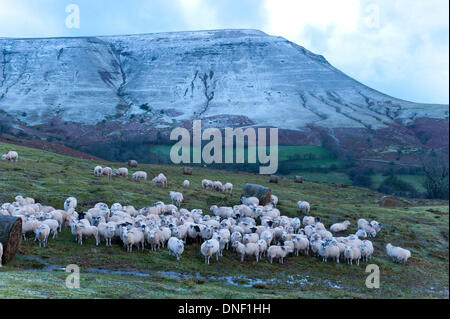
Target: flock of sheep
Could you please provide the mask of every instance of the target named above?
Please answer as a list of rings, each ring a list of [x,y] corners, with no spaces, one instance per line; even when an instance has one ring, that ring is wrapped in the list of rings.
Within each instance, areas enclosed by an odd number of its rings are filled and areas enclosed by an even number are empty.
[[[40,247],[46,247],[50,234],[55,240],[64,227],[69,227],[77,242],[82,246],[85,237],[93,237],[98,246],[103,238],[106,246],[111,246],[113,240],[121,241],[128,252],[132,252],[133,247],[144,250],[147,244],[153,252],[166,246],[171,254],[179,260],[186,244],[196,242],[201,243],[200,251],[208,265],[213,255],[217,260],[223,256],[223,251],[233,249],[237,254],[242,262],[248,257],[255,258],[257,262],[266,255],[271,264],[275,258],[281,263],[290,255],[297,256],[301,253],[321,257],[323,262],[333,258],[338,264],[342,260],[350,264],[368,261],[374,253],[373,243],[366,237],[376,237],[383,226],[376,221],[358,220],[356,234],[334,237],[339,233],[347,230],[351,223],[347,221],[331,225],[328,231],[319,218],[310,216],[310,203],[298,200],[297,205],[304,216],[302,220],[298,217],[293,218],[282,215],[276,207],[278,202],[277,196],[271,194],[270,203],[261,206],[257,197],[241,197],[241,204],[230,207],[212,205],[210,209],[212,215],[206,214],[200,209],[189,210],[181,208],[183,193],[170,191],[171,205],[160,201],[151,206],[137,210],[132,206],[123,206],[119,203],[115,203],[110,207],[104,203],[98,203],[86,212],[76,212],[77,202],[76,197],[68,197],[64,203],[64,210],[36,203],[33,198],[16,196],[14,202],[1,204],[0,215],[18,216],[22,219],[22,237],[26,241],[28,235],[33,234]],[[394,261],[406,263],[411,254],[409,250],[389,244],[385,247],[387,255]],[[107,167],[95,166],[94,176],[115,176],[128,177],[128,169],[124,167],[116,169]],[[203,189],[232,193],[234,186],[230,183],[225,183],[203,179],[201,185]],[[150,182],[155,185],[167,187],[167,178],[161,173]],[[18,152],[11,151],[1,156],[3,160],[18,161]],[[147,180],[147,172],[137,171],[131,175],[135,180]],[[137,161],[128,161],[129,167],[137,167]],[[0,242],[0,268],[3,248]],[[189,179],[182,183],[187,188],[190,184]]]
[[[28,235],[33,234],[40,247],[46,247],[50,235],[54,240],[63,227],[69,227],[77,242],[82,246],[85,237],[94,237],[97,246],[104,240],[106,246],[111,246],[114,240],[121,241],[127,252],[132,252],[133,247],[144,250],[146,245],[153,251],[167,247],[170,254],[180,259],[186,244],[197,242],[201,243],[200,252],[204,256],[206,265],[210,263],[210,257],[215,256],[216,260],[223,256],[223,251],[233,249],[237,254],[242,262],[247,258],[255,258],[256,262],[266,255],[271,264],[274,259],[281,263],[290,255],[297,256],[301,253],[319,257],[325,262],[331,259],[338,263],[342,260],[350,264],[354,262],[359,265],[360,260],[368,261],[374,252],[373,243],[365,237],[375,237],[382,228],[381,224],[375,221],[357,220],[357,233],[344,237],[335,237],[333,233],[337,234],[348,229],[350,222],[346,221],[331,225],[329,231],[318,217],[309,216],[310,205],[306,202],[298,202],[299,209],[305,215],[304,218],[283,216],[276,207],[278,198],[272,194],[270,203],[264,206],[259,205],[259,200],[255,197],[241,197],[241,204],[230,207],[211,206],[210,210],[213,215],[206,214],[200,209],[188,210],[180,207],[183,200],[181,192],[169,192],[173,204],[158,202],[151,206],[137,210],[132,206],[123,206],[119,203],[115,203],[110,207],[104,203],[98,203],[86,212],[76,213],[77,199],[70,196],[64,203],[64,209],[57,209],[37,203],[31,198],[17,196],[14,202],[1,205],[0,214],[20,217],[23,222],[23,237],[25,241]],[[386,252],[394,261],[406,263],[411,254],[408,250],[387,244]]]

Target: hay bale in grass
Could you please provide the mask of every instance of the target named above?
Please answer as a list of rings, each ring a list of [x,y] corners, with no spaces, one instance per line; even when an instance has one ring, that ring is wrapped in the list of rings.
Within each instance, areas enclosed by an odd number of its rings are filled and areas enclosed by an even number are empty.
[[[278,184],[280,180],[280,177],[279,176],[271,175],[269,181],[271,183],[276,183]]]
[[[270,202],[271,190],[272,189],[256,184],[246,184],[243,189],[242,191],[242,195],[240,196],[249,197],[254,197],[258,198],[260,205],[265,205]]]
[[[12,260],[18,251],[21,243],[22,235],[22,222],[21,218],[9,216],[0,215],[0,241],[3,246],[3,252],[2,263],[5,264]]]
[[[129,160],[127,163],[128,166],[134,168],[138,167],[138,162],[135,160]]]
[[[183,174],[186,175],[192,175],[192,167],[190,167],[184,166],[183,169]]]
[[[295,176],[294,178],[294,182],[297,183],[303,183],[303,177],[301,176]]]

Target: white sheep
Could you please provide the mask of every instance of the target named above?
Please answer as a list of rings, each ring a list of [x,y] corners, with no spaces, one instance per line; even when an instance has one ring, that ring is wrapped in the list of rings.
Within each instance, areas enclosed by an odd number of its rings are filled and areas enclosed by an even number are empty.
[[[218,260],[219,254],[220,243],[216,240],[215,239],[211,239],[206,241],[201,245],[201,252],[204,257],[205,255],[205,264],[209,264],[210,262],[210,257],[214,254],[216,254],[216,260]]]
[[[184,252],[184,245],[183,241],[175,237],[171,237],[168,241],[168,243],[169,255],[173,254],[176,256],[177,260],[181,260],[180,259],[181,254]]]
[[[184,180],[183,183],[184,188],[185,187],[189,187],[190,185],[190,181],[188,180]]]
[[[223,185],[223,192],[228,192],[226,193],[232,194],[233,188],[233,184],[228,182],[224,184]]]
[[[113,171],[111,167],[104,167],[103,169],[102,167],[101,175],[104,176],[108,176],[106,177],[111,178],[113,174]]]
[[[387,255],[394,261],[397,262],[403,262],[405,265],[407,261],[411,256],[411,252],[409,250],[399,247],[391,245],[391,243],[389,243],[385,246]]]
[[[98,177],[102,176],[102,167],[100,166],[96,166],[94,169],[94,176]]]
[[[96,246],[98,246],[100,241],[97,227],[93,226],[88,226],[84,223],[77,223],[75,227],[75,233],[77,237],[78,242],[81,246],[83,243],[83,236],[87,237],[91,236],[95,238],[96,242]]]
[[[270,197],[270,202],[275,206],[277,206],[278,202],[278,198],[277,196],[272,194]]]
[[[145,240],[144,233],[140,230],[136,228],[133,228],[129,230],[125,227],[123,227],[122,234],[122,240],[127,249],[127,252],[132,252],[132,246],[134,245],[138,247],[138,248],[142,247],[143,251],[145,247]],[[141,246],[139,246],[140,243]]]
[[[46,247],[49,234],[50,234],[50,228],[49,226],[45,224],[41,224],[40,226],[36,228],[35,233],[35,240],[39,241],[39,247]]]
[[[147,241],[150,245],[152,251],[155,251],[159,249],[162,245],[163,239],[163,235],[161,230],[157,229],[153,229],[149,231],[147,235]]]
[[[213,185],[213,182],[212,181],[207,179],[203,179],[201,183],[202,184],[202,188],[205,189],[212,189]]]
[[[128,178],[128,173],[129,175],[128,168],[122,167],[123,168],[113,169],[112,175],[115,176],[119,176]]]
[[[155,177],[150,183],[158,186],[167,187],[167,179],[164,174],[161,173]]]
[[[368,240],[364,240],[362,245],[360,245],[361,255],[362,259],[367,262],[370,259],[374,252],[374,248],[372,242]]]
[[[289,253],[293,252],[292,248],[288,246],[277,246],[273,245],[269,247],[267,251],[267,255],[270,261],[271,264],[274,258],[278,258],[280,263],[283,264],[284,260],[284,259]]]
[[[76,209],[77,205],[77,199],[74,197],[69,197],[65,200],[64,205],[64,209],[66,212],[70,209]]]
[[[339,263],[340,253],[340,251],[336,241],[330,240],[332,241],[325,241],[320,247],[318,252],[321,257],[323,262],[326,262],[328,258],[335,258],[337,263]]]
[[[216,216],[220,217],[221,218],[228,218],[233,216],[234,212],[234,211],[231,207],[227,207],[223,206],[224,207],[219,207],[216,205],[214,205],[210,207],[210,211]]]
[[[1,159],[13,162],[17,162],[19,157],[17,152],[15,151],[9,151],[9,152],[3,155],[2,155]]]
[[[224,190],[222,183],[219,181],[214,181],[213,184],[213,188],[214,190],[219,192],[223,192]]]
[[[180,206],[183,201],[183,197],[182,193],[178,192],[170,191],[170,193],[169,194],[173,205],[174,201],[179,208]]]
[[[47,219],[42,222],[42,224],[47,224],[45,225],[49,226],[51,232],[53,236],[52,235],[52,239],[56,239],[56,238],[58,234],[59,225],[57,221],[53,219]]]
[[[261,239],[256,242],[257,246],[258,244],[259,250],[259,254],[260,258],[264,256],[265,256],[268,246],[267,242],[263,239]]]
[[[249,206],[258,206],[259,204],[259,199],[255,197],[243,197],[243,195],[240,199],[242,203],[243,204]]]
[[[315,224],[315,223],[320,221],[320,219],[316,217],[310,216],[304,216],[302,222],[304,226],[312,225]]]
[[[361,251],[359,247],[350,246],[346,246],[344,252],[344,257],[348,264],[352,264],[354,260],[355,261],[358,266],[361,258]]]
[[[256,243],[259,239],[259,235],[256,233],[252,233],[250,234],[245,234],[243,237],[243,241],[241,241],[245,244],[250,243]]]
[[[309,253],[309,249],[310,245],[309,244],[309,240],[304,236],[297,236],[299,237],[294,237],[292,240],[294,244],[294,251],[297,257],[299,254],[299,252],[303,252],[307,255]]]
[[[342,232],[346,230],[351,223],[347,220],[345,221],[340,223],[336,223],[330,226],[330,230],[333,232]]]
[[[106,244],[106,246],[111,246],[111,243],[112,239],[116,234],[116,222],[111,221],[107,223],[104,222],[100,223],[97,226],[99,234],[104,237]]]
[[[29,233],[35,233],[36,229],[41,225],[41,222],[33,218],[32,218],[22,222],[22,232],[23,240],[25,241],[27,240],[26,235]]]
[[[297,204],[299,208],[303,214],[309,214],[310,210],[310,204],[308,202],[304,201],[298,201]]]
[[[147,179],[147,173],[143,171],[138,171],[132,174],[132,178],[138,180],[142,180],[146,181]]]

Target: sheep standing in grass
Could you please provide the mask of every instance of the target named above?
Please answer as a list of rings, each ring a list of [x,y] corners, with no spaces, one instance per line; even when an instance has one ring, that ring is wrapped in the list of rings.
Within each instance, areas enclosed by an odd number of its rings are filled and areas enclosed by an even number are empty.
[[[52,235],[52,239],[56,239],[56,238],[58,234],[59,225],[57,221],[52,219],[47,219],[42,222],[42,224],[47,224],[45,225],[49,226],[51,232],[53,236]]]
[[[122,167],[122,168],[117,169],[113,169],[112,175],[115,176],[125,177],[128,178],[128,175],[129,173],[127,168]]]
[[[164,174],[161,173],[155,177],[150,183],[158,186],[162,186],[163,188],[167,187],[167,179]]]
[[[330,230],[333,232],[342,232],[346,230],[351,223],[347,220],[341,223],[336,223],[330,226]]]
[[[374,251],[373,245],[371,241],[367,240],[364,240],[362,245],[360,245],[361,255],[362,259],[367,262],[371,257]]]
[[[411,257],[411,253],[409,250],[399,247],[391,245],[391,243],[389,243],[385,246],[387,255],[394,261],[398,263],[398,262],[402,262],[406,264],[408,259]]]
[[[340,251],[336,241],[334,240],[326,240],[320,247],[318,251],[320,257],[321,255],[322,259],[322,262],[327,262],[328,257],[329,258],[335,258],[337,263],[339,263],[340,253]]]
[[[102,170],[101,175],[104,176],[108,176],[106,177],[111,178],[113,173],[113,171],[111,167],[106,167],[102,168]]]
[[[87,237],[91,236],[95,238],[96,242],[96,246],[98,246],[100,241],[97,227],[93,226],[87,226],[87,225],[83,223],[79,223],[75,225],[75,233],[77,237],[78,243],[83,246],[83,236]]]
[[[168,241],[169,256],[170,255],[172,254],[176,256],[177,260],[181,260],[180,259],[181,254],[184,252],[184,245],[183,241],[175,237],[171,237]]]
[[[361,251],[359,247],[350,246],[346,246],[345,249],[344,254],[344,258],[347,262],[348,264],[352,264],[354,260],[355,261],[358,266],[361,258]]]
[[[46,247],[49,234],[50,234],[50,228],[49,226],[45,224],[41,224],[40,226],[36,228],[35,233],[35,240],[39,241],[39,247]]]
[[[183,201],[183,197],[182,193],[178,192],[171,191],[169,194],[173,205],[175,201],[175,203],[179,208],[180,206]]]
[[[36,230],[41,224],[42,223],[34,218],[30,218],[22,222],[22,232],[23,240],[25,241],[27,240],[26,235],[29,233],[35,233]]]
[[[138,171],[132,174],[132,178],[138,180],[142,180],[146,181],[147,179],[147,173],[143,171]]]
[[[274,258],[278,258],[279,259],[279,263],[283,264],[284,263],[284,259],[289,253],[293,252],[292,248],[288,246],[276,246],[272,245],[274,246],[270,246],[267,251],[267,255],[269,259],[269,260],[271,264]]]
[[[17,152],[15,151],[9,151],[9,152],[3,155],[2,155],[1,159],[4,160],[13,162],[17,162],[19,157]]]
[[[140,248],[139,243],[141,246],[143,251],[145,247],[145,240],[143,232],[136,228],[132,228],[132,229],[128,231],[127,227],[123,227],[122,236],[122,240],[127,249],[127,252],[132,252],[132,246],[134,245]]]
[[[203,179],[201,183],[202,184],[202,188],[205,189],[212,189],[213,185],[213,182],[212,181],[207,179]]]
[[[102,176],[102,167],[100,166],[96,166],[94,169],[94,176],[98,177]]]
[[[231,194],[232,194],[233,188],[233,184],[228,182],[224,184],[223,185],[223,192],[225,192]]]
[[[219,181],[214,181],[213,184],[213,188],[215,191],[222,192],[224,191],[224,188],[221,182]]]
[[[310,210],[310,204],[308,202],[304,201],[298,201],[297,204],[299,208],[303,214],[309,214]]]
[[[183,183],[184,188],[185,187],[189,187],[190,185],[190,181],[188,180],[184,180]]]
[[[219,254],[220,243],[216,240],[215,239],[211,239],[206,241],[201,245],[201,249],[200,249],[203,256],[205,256],[205,264],[209,265],[210,261],[210,257],[215,254],[216,254],[216,260],[218,260]]]
[[[69,197],[65,200],[64,205],[64,209],[66,212],[70,209],[76,209],[77,205],[77,199],[74,197]]]

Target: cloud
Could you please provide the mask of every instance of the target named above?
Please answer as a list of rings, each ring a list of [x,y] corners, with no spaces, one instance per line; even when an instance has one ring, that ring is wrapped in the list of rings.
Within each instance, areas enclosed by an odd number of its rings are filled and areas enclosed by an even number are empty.
[[[417,0],[382,0],[375,2],[364,0],[350,0],[344,1],[322,0],[313,1],[297,0],[264,0],[268,16],[265,28],[269,33],[283,36],[317,53],[324,55],[333,65],[367,85],[393,96],[414,101],[448,103],[449,68],[448,29],[448,0],[423,1]]]

